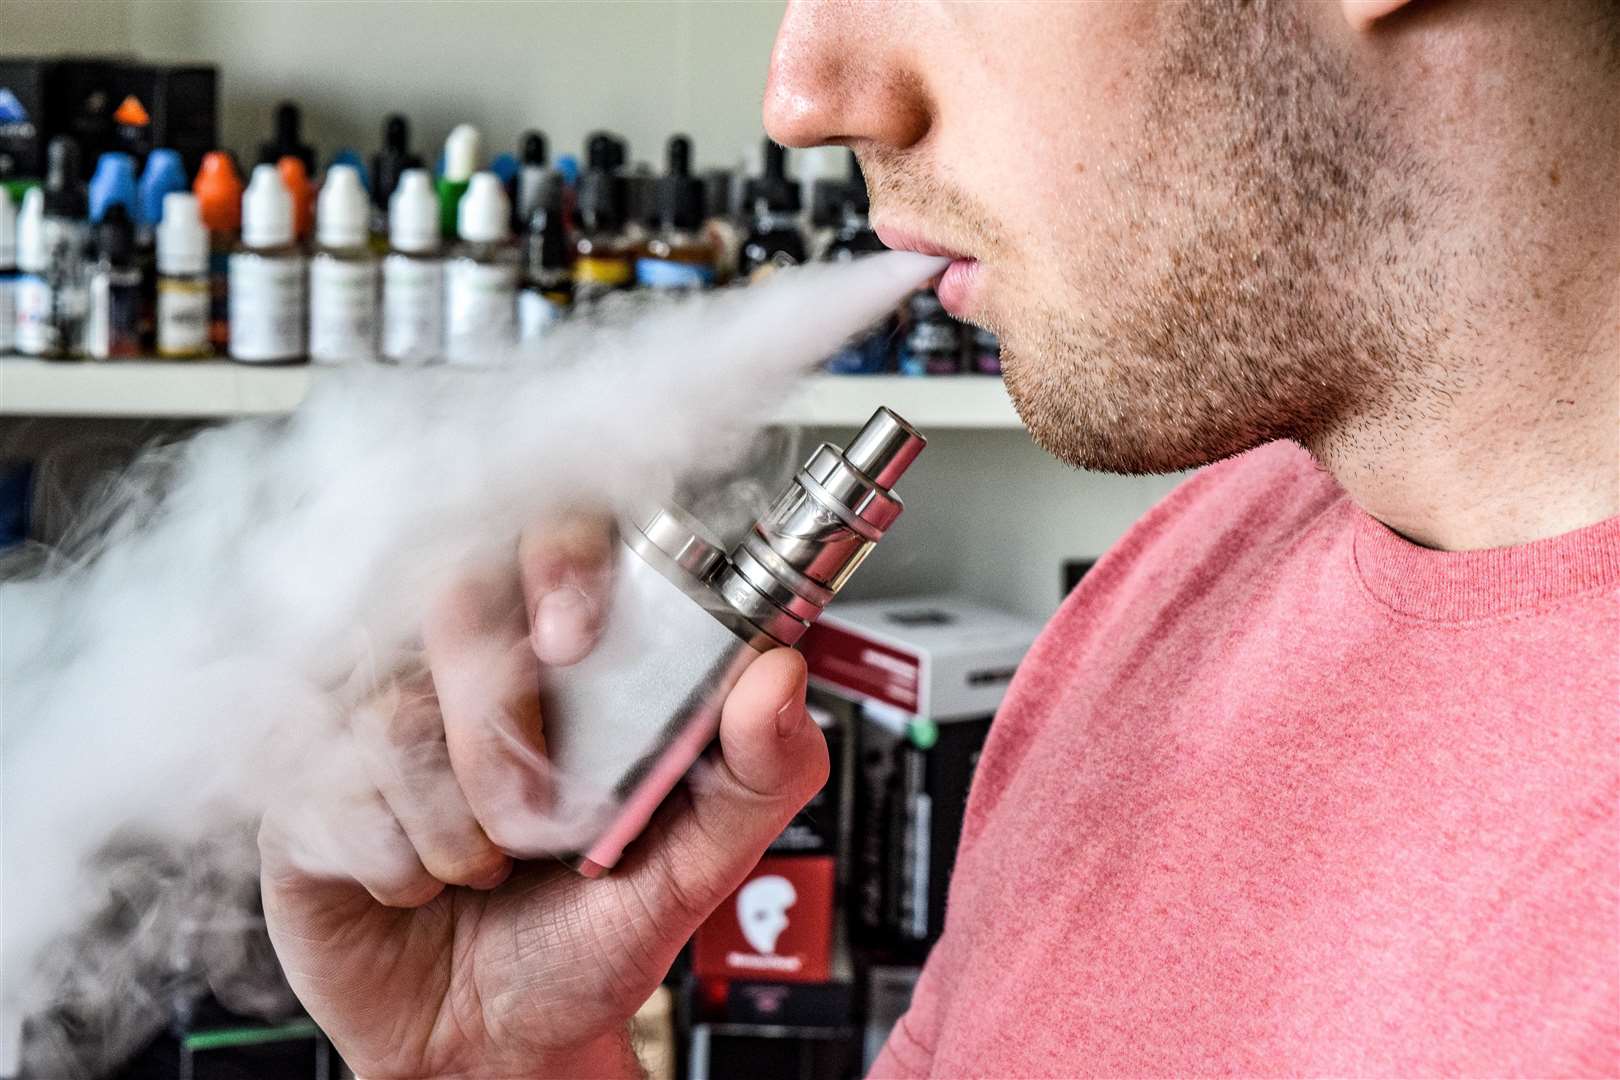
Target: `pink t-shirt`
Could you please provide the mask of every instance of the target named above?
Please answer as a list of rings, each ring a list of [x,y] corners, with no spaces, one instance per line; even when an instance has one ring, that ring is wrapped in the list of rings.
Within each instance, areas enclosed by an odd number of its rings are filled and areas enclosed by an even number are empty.
[[[1026,660],[995,724],[974,784],[942,938],[872,1074],[877,1077],[1316,1075],[1620,1076],[1620,518],[1516,548],[1448,554],[1413,546],[1366,515],[1296,445],[1278,442],[1200,472],[1142,520],[1068,599]]]

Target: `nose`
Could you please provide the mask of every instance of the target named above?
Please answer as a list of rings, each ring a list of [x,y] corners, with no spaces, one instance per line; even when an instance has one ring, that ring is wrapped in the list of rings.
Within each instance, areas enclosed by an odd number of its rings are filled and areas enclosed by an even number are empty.
[[[803,147],[832,143],[854,146],[875,144],[903,150],[924,138],[930,123],[929,99],[919,66],[908,49],[904,20],[909,4],[864,0],[790,0],[773,48],[764,101],[764,123],[769,136],[786,146]]]

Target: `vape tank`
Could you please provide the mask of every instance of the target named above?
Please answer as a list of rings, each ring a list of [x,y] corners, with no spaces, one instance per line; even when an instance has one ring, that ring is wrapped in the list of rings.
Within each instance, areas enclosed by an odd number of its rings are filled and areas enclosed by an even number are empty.
[[[925,439],[896,413],[880,407],[844,450],[824,443],[729,555],[683,512],[666,506],[625,524],[622,537],[632,556],[622,558],[603,637],[585,661],[550,673],[542,693],[546,754],[567,782],[606,796],[606,807],[589,818],[567,858],[580,873],[594,877],[606,873],[717,733],[722,702],[755,654],[796,643],[904,509],[891,488],[925,446]]]

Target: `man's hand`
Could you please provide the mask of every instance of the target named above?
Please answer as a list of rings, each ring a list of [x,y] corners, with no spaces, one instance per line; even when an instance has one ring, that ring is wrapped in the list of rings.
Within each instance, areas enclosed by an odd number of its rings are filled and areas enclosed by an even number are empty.
[[[544,805],[535,763],[545,746],[537,692],[544,665],[567,665],[590,651],[611,576],[614,542],[604,522],[580,519],[525,536],[513,575],[465,582],[437,605],[423,633],[432,680],[360,714],[353,732],[371,780],[358,812],[323,822],[296,805],[266,815],[260,838],[264,906],[272,940],[294,990],[360,1078],[368,1079],[640,1075],[625,1038],[626,1021],[651,993],[694,928],[739,884],[766,847],[828,776],[827,746],[804,709],[805,668],[797,652],[777,649],[754,660],[723,706],[718,757],[703,784],[678,788],[609,877],[591,881],[554,862],[514,863],[502,845],[522,830],[524,808]],[[313,831],[338,865],[315,874],[299,856]]]

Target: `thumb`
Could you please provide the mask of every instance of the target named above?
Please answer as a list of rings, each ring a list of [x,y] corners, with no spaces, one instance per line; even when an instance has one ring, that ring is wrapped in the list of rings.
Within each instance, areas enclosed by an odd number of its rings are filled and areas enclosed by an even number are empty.
[[[678,945],[727,896],[739,886],[765,850],[797,812],[827,782],[829,763],[826,741],[805,709],[806,668],[802,655],[790,649],[775,649],[754,660],[723,704],[718,751],[697,764],[680,795],[671,798],[620,872]]]

